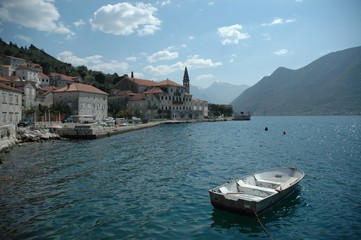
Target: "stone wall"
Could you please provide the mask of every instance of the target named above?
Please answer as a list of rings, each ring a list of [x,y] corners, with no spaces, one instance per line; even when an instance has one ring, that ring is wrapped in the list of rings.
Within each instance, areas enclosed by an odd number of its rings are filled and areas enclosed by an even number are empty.
[[[10,147],[16,143],[17,139],[17,137],[16,128],[14,124],[8,124],[10,125],[6,125],[0,126],[0,152],[4,149]]]

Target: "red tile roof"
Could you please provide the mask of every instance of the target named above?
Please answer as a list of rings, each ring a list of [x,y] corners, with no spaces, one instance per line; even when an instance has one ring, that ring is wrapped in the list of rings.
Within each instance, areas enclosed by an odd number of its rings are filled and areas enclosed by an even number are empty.
[[[50,77],[54,78],[59,77],[60,77],[61,80],[71,81],[73,82],[78,78],[80,77],[72,77],[64,74],[54,73],[50,73]]]
[[[73,83],[68,86],[55,90],[54,92],[58,93],[61,92],[80,92],[93,93],[107,95],[109,94],[93,86],[85,84],[79,83]]]
[[[158,84],[154,81],[148,80],[136,78],[127,78],[128,80],[133,82],[137,84],[137,85],[146,86],[155,86]]]
[[[164,93],[164,91],[158,87],[154,87],[156,88],[153,88],[145,92],[145,94],[155,94]]]
[[[16,70],[19,70],[30,71],[34,72],[35,70],[31,68],[26,66],[21,65],[17,67]]]
[[[128,100],[133,101],[139,101],[144,99],[145,95],[146,94],[141,93],[143,94],[134,94],[134,96],[133,96]]]
[[[22,91],[20,90],[7,85],[0,83],[0,88],[10,90],[16,92],[22,93]]]
[[[172,81],[168,79],[163,81],[162,81],[158,83],[157,82],[157,86],[170,86],[183,87],[183,85],[181,85]]]
[[[112,92],[113,95],[116,96],[130,96],[135,94],[131,91],[129,90],[121,90],[113,89]]]
[[[45,74],[41,72],[39,72],[38,75],[40,78],[48,78],[50,77]]]

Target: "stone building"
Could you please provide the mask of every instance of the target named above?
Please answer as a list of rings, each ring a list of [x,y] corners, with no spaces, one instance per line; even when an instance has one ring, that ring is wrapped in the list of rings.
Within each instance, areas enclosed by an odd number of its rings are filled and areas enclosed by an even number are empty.
[[[108,94],[90,85],[79,83],[72,83],[65,87],[53,91],[53,103],[55,104],[61,102],[63,102],[68,105],[71,109],[71,115],[91,115],[95,116],[95,120],[100,121],[108,117]]]
[[[168,79],[160,82],[156,82],[148,80],[134,78],[132,73],[132,78],[126,77],[119,81],[116,86],[119,91],[110,98],[111,105],[115,102],[126,104],[127,107],[132,110],[135,116],[145,119],[157,119],[161,118],[182,120],[180,119],[201,119],[208,116],[208,103],[205,101],[192,99],[192,96],[189,92],[190,88],[187,68],[185,68],[183,80],[183,86]]]
[[[0,83],[0,116],[1,114],[0,121],[0,126],[10,124],[14,124],[15,126],[20,119],[21,119],[22,115],[22,91],[4,84]]]

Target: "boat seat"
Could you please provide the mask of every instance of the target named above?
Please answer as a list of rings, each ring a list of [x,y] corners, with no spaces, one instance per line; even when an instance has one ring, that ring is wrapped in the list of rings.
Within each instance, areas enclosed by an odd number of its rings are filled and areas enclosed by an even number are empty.
[[[239,181],[237,182],[240,187],[245,188],[251,189],[258,190],[270,193],[274,193],[278,192],[274,189],[262,187],[248,184],[246,184],[242,181]]]
[[[223,186],[219,188],[220,192],[224,194],[226,194],[230,191],[224,186]]]
[[[282,190],[287,188],[291,185],[298,180],[298,178],[292,177],[291,176],[288,180],[283,183],[278,187],[275,189],[278,191],[282,191]]]
[[[257,182],[264,183],[279,185],[283,183],[281,182],[273,181],[269,180],[261,179],[257,176],[259,175],[254,175],[254,177]]]

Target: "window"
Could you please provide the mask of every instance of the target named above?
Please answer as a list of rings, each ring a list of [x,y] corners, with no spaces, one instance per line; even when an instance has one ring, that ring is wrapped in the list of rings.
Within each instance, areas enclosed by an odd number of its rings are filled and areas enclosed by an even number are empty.
[[[3,103],[7,103],[7,95],[4,91],[3,94]]]

